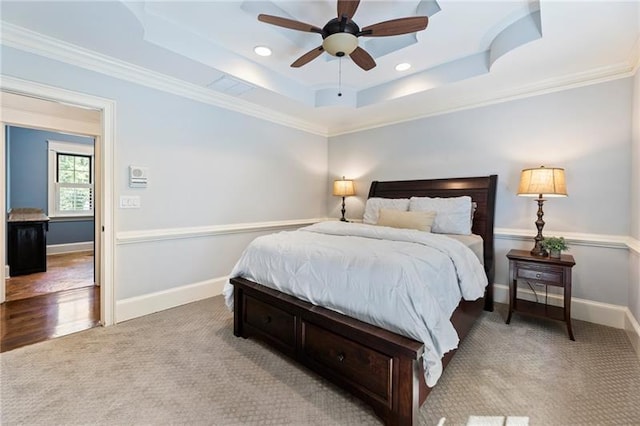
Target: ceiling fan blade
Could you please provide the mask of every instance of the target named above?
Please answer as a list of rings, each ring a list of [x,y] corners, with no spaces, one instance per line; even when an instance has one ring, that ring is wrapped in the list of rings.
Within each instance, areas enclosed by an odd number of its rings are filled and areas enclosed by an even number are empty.
[[[428,21],[428,16],[419,16],[417,17],[413,17],[401,18],[382,22],[365,27],[360,30],[359,36],[375,37],[390,36],[406,34],[423,30],[427,27]]]
[[[350,19],[353,17],[358,7],[360,0],[337,0],[337,15],[339,19],[345,16]]]
[[[290,19],[286,18],[263,14],[259,14],[258,19],[259,21],[278,26],[290,29],[302,31],[306,32],[310,32],[322,34],[322,29],[313,25]]]
[[[360,67],[364,70],[367,71],[375,67],[377,62],[372,58],[370,54],[360,47],[357,47],[350,55],[351,59]]]
[[[303,55],[290,65],[292,67],[297,68],[302,66],[306,64],[319,56],[324,50],[322,46],[318,46],[320,47],[315,48],[308,52]]]

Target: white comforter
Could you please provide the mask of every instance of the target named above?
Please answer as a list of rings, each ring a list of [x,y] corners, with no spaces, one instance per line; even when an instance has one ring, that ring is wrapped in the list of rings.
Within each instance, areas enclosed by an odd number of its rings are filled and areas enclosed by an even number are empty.
[[[410,230],[342,222],[323,222],[293,231],[282,232],[257,238],[246,249],[231,273],[232,277],[240,276],[312,303],[420,341],[426,345],[423,359],[427,386],[434,386],[442,372],[441,359],[444,353],[457,347],[459,339],[449,319],[462,297],[466,300],[474,300],[483,296],[487,281],[482,265],[472,251],[458,241],[442,235]],[[233,308],[233,286],[228,282],[223,291],[227,306]]]

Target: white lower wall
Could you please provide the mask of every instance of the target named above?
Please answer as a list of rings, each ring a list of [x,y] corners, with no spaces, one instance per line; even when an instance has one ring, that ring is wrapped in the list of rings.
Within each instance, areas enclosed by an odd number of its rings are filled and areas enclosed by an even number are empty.
[[[631,341],[639,356],[640,356],[640,275],[640,241],[633,239],[633,246],[629,253],[630,265],[629,271],[630,279],[628,303],[629,313],[626,326]]]
[[[172,294],[173,289],[182,289],[195,283],[208,283],[215,277],[227,276],[249,242],[259,236],[285,229],[293,229],[322,220],[317,218],[312,219],[223,225],[219,226],[178,228],[120,232],[116,236],[116,260],[117,268],[115,294],[116,301],[144,299],[147,295]]]
[[[142,246],[151,245],[166,246],[167,250],[174,253],[187,252],[191,253],[189,264],[194,269],[212,262],[215,257],[210,256],[211,250],[181,250],[180,244],[193,249],[197,244],[212,245],[230,249],[231,246],[223,240],[231,234],[244,234],[243,240],[247,243],[258,235],[282,229],[293,229],[303,224],[318,222],[327,218],[315,218],[295,221],[239,224],[216,228],[215,232],[210,227],[174,229],[140,233],[123,232],[118,235],[118,245],[123,249],[129,246]],[[149,291],[143,294],[128,296],[124,291],[116,302],[116,318],[119,322],[206,298],[220,295],[233,265],[246,244],[242,243],[238,252],[229,250],[230,256],[224,260],[230,265],[220,274],[210,273],[214,278],[195,279],[179,284],[173,283],[168,290],[156,291]],[[580,285],[579,279],[574,279],[574,296],[572,300],[572,318],[628,330],[633,341],[637,342],[640,330],[633,316],[625,304],[604,303],[576,296],[576,290]],[[587,251],[598,251],[605,247],[620,256],[627,256],[630,251],[637,254],[618,238],[604,235],[588,235],[583,237],[575,236],[571,242]],[[495,298],[497,303],[508,303],[508,271],[504,268],[503,249],[498,249],[496,263],[498,267],[495,288]],[[522,239],[523,230],[497,230],[496,244],[499,248],[507,241],[512,247],[515,242],[520,242],[519,247],[527,250],[533,242]],[[172,274],[180,258],[174,258],[157,260],[155,279]],[[561,306],[563,301],[560,295],[551,293],[549,303]],[[525,289],[519,293],[521,297],[533,300],[533,293]],[[154,252],[160,252],[161,248],[155,247]],[[134,271],[125,274],[135,275]]]
[[[173,288],[166,290],[120,300],[116,302],[116,322],[121,322],[193,302],[222,294],[223,287],[228,278],[226,277],[221,277]]]

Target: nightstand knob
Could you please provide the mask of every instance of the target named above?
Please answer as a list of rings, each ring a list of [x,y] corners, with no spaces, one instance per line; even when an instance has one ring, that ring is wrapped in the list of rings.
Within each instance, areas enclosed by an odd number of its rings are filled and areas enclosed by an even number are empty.
[[[536,278],[541,278],[541,274],[539,273],[537,273],[536,276]]]

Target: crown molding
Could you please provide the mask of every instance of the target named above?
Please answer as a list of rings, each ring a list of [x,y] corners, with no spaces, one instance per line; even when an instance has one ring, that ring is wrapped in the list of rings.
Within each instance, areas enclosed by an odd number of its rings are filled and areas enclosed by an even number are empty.
[[[206,104],[223,108],[321,136],[327,136],[327,129],[323,126],[284,114],[259,106],[236,97],[214,92],[209,89],[104,55],[21,27],[1,20],[2,31],[0,41],[3,45],[59,61],[85,69],[176,95]]]
[[[637,72],[640,65],[640,56],[637,48],[640,44],[638,39],[627,60],[616,64],[546,80],[488,95],[468,96],[450,99],[439,105],[434,105],[431,111],[396,120],[374,122],[354,127],[328,128],[315,122],[307,121],[260,106],[236,97],[214,92],[209,89],[98,53],[24,28],[13,24],[2,21],[2,31],[0,43],[7,46],[49,58],[82,68],[211,105],[219,107],[325,137],[331,137],[388,126],[440,115],[470,109],[602,83],[632,76]]]
[[[404,123],[445,114],[487,106],[551,93],[603,83],[633,76],[637,70],[639,61],[629,57],[631,59],[615,64],[551,79],[542,80],[533,84],[526,85],[488,95],[470,96],[448,99],[441,105],[432,105],[434,110],[393,121],[381,121],[362,126],[338,129],[330,129],[328,137],[332,137]]]

